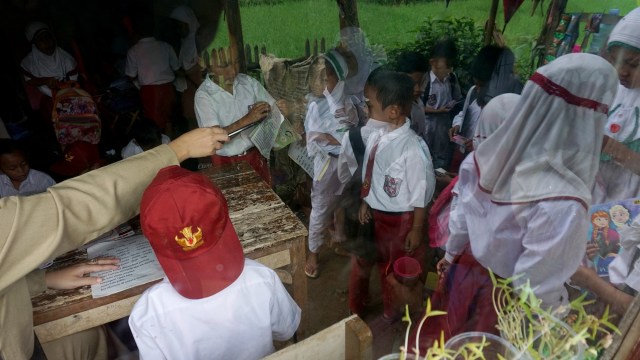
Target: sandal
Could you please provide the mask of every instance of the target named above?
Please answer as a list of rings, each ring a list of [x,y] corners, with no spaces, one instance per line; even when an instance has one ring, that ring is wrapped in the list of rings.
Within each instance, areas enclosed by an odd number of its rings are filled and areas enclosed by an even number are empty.
[[[314,269],[310,270],[309,269],[305,263],[305,267],[304,271],[306,276],[312,279],[314,279],[318,278],[319,274],[319,270],[317,266]]]

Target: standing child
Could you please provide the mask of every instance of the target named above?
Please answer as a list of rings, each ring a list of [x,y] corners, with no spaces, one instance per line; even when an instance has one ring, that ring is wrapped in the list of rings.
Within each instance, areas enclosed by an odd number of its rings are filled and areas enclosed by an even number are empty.
[[[346,210],[346,225],[347,234],[355,238],[355,248],[349,249],[351,256],[351,269],[349,281],[349,308],[352,313],[362,316],[364,308],[369,301],[369,285],[371,272],[377,258],[371,224],[360,225],[358,218],[358,210],[361,202],[360,193],[362,182],[362,169],[366,144],[372,133],[379,131],[386,132],[391,126],[385,116],[376,108],[368,108],[368,119],[364,126],[354,127],[343,137],[337,172],[341,183],[345,184],[345,189],[343,193],[343,204]],[[364,90],[365,101],[376,97],[376,90],[380,85],[380,79],[384,79],[385,71],[377,70],[369,74]]]
[[[370,136],[367,142],[363,166],[364,172],[361,193],[362,202],[359,213],[361,224],[374,220],[374,235],[378,257],[378,267],[381,280],[384,310],[384,318],[391,321],[400,316],[400,310],[393,307],[391,286],[387,278],[395,260],[402,256],[414,257],[423,265],[426,247],[424,240],[425,208],[432,197],[435,186],[435,179],[428,149],[425,142],[411,129],[407,116],[410,112],[413,95],[413,81],[404,73],[390,72],[380,75],[378,89],[372,89],[375,95],[369,98],[369,109],[374,114],[378,114],[391,124],[388,132],[377,131]]]
[[[173,49],[168,43],[153,38],[153,27],[152,18],[147,15],[136,23],[137,31],[140,40],[128,50],[125,72],[128,77],[137,79],[140,86],[140,93],[144,116],[154,121],[163,132],[171,135],[171,121],[176,101],[175,89],[173,83],[175,76],[174,72],[181,66]]]
[[[518,277],[513,282],[515,286],[528,282],[544,308],[555,309],[569,301],[564,284],[576,270],[584,255],[589,219],[587,213],[597,169],[607,111],[616,91],[615,69],[602,58],[588,54],[568,54],[539,69],[526,84],[519,102],[507,121],[462,163],[457,189],[458,201],[456,208],[461,210],[451,214],[446,256],[438,265],[438,270],[446,270],[445,281],[450,301],[440,309],[448,312],[420,336],[421,346],[430,346],[442,329],[446,338],[467,331],[483,331],[495,333],[497,317],[492,302],[493,285],[488,270],[502,278]]]
[[[0,197],[19,195],[24,196],[44,192],[50,186],[54,185],[55,181],[48,175],[42,172],[30,168],[29,163],[23,151],[16,143],[11,140],[4,139],[0,141]]]
[[[337,170],[338,156],[340,152],[342,137],[350,128],[358,123],[357,111],[345,94],[345,80],[349,74],[349,68],[344,56],[336,49],[331,49],[321,57],[325,62],[326,84],[322,97],[317,98],[309,104],[305,120],[305,127],[308,155],[314,158],[314,176],[311,194],[312,209],[309,220],[309,255],[305,267],[305,274],[311,278],[317,278],[319,274],[318,257],[320,247],[325,241],[326,231],[335,219],[336,225],[343,222],[335,217],[339,204],[343,186],[338,178]],[[342,226],[336,226],[334,238],[335,242],[342,242],[344,235]]]
[[[426,80],[423,98],[426,125],[425,138],[433,157],[434,168],[448,169],[452,156],[453,148],[448,135],[448,131],[451,126],[453,114],[461,109],[455,105],[462,97],[460,86],[456,77],[452,70],[457,54],[457,47],[452,39],[444,39],[435,43],[431,52],[429,62],[431,69]]]
[[[274,271],[255,261],[244,258],[242,247],[229,217],[227,204],[220,190],[207,178],[201,174],[191,172],[178,166],[170,166],[160,170],[143,194],[140,206],[142,231],[148,239],[166,275],[164,280],[145,291],[132,310],[129,323],[142,359],[259,359],[275,351],[273,340],[284,341],[293,336],[300,322],[301,310],[289,295]]]

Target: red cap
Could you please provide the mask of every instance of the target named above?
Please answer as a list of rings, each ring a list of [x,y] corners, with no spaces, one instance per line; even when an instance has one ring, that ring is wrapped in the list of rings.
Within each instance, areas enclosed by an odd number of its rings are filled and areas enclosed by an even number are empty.
[[[82,141],[78,141],[66,146],[64,153],[64,159],[52,164],[51,171],[64,176],[76,176],[94,168],[95,165],[99,165],[100,161],[100,157],[98,147],[97,145]]]
[[[205,176],[184,169],[178,166],[171,166],[160,170],[143,195],[141,202],[140,216],[143,233],[148,239],[165,273],[173,287],[183,296],[190,299],[201,299],[217,293],[233,283],[241,274],[244,264],[244,256],[242,247],[228,215],[227,203],[219,189]]]

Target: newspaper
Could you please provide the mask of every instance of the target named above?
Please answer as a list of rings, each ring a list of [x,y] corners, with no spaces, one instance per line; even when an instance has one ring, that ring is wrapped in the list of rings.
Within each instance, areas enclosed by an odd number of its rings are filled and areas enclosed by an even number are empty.
[[[310,177],[314,178],[314,159],[308,156],[307,150],[305,146],[301,141],[297,141],[299,142],[292,143],[289,147],[288,153],[289,157],[305,171]]]
[[[90,274],[92,276],[98,276],[102,277],[102,283],[91,286],[92,294],[93,299],[106,296],[126,290],[164,277],[164,273],[147,239],[142,235],[137,235],[122,240],[106,242],[101,242],[91,246],[87,250],[88,258],[105,257],[116,257],[120,259],[120,269],[105,271]]]
[[[268,116],[265,120],[261,121],[251,133],[250,138],[251,141],[264,157],[268,159],[270,157],[270,153],[275,144],[276,139],[280,126],[284,119],[280,111],[277,106],[272,106]]]

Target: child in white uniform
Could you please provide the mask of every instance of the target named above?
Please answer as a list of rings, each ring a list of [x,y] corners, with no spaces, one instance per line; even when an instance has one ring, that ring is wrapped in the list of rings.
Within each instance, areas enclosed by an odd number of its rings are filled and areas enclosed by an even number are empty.
[[[364,155],[363,172],[363,183],[361,193],[362,202],[359,213],[360,221],[364,223],[374,220],[374,234],[378,258],[377,262],[381,280],[385,320],[395,320],[400,314],[400,309],[393,308],[391,288],[387,278],[394,261],[402,256],[411,256],[423,264],[426,247],[424,240],[425,208],[431,199],[435,188],[435,178],[428,148],[425,142],[410,127],[408,117],[413,99],[413,81],[406,74],[391,72],[380,75],[379,84],[375,96],[369,98],[370,108],[375,113],[381,113],[392,126],[388,132],[376,131],[369,137]]]
[[[257,262],[244,258],[242,247],[228,215],[227,204],[221,192],[204,176],[173,165],[160,170],[143,195],[141,202],[141,225],[166,275],[165,280],[145,291],[132,310],[129,323],[142,359],[260,359],[274,351],[273,340],[284,341],[293,336],[300,322],[301,310],[289,295],[274,271]]]
[[[350,75],[347,63],[343,55],[337,49],[332,49],[322,56],[324,60],[327,83],[322,96],[313,100],[309,105],[305,119],[305,127],[308,155],[314,158],[314,176],[311,194],[311,200],[312,208],[309,220],[309,255],[305,268],[306,275],[311,278],[315,278],[319,275],[318,266],[318,254],[321,246],[325,243],[326,231],[335,219],[336,228],[334,232],[334,241],[338,243],[344,241],[344,233],[340,226],[343,220],[336,217],[343,186],[338,178],[337,170],[338,156],[340,152],[342,137],[350,128],[358,123],[358,118],[356,108],[345,94],[345,79]]]
[[[46,191],[48,187],[55,185],[56,182],[47,174],[30,168],[29,163],[23,151],[15,142],[3,138],[0,142],[0,197],[18,195],[25,196],[40,193]]]
[[[507,121],[480,145],[462,164],[457,188],[458,202],[450,218],[450,235],[445,258],[437,265],[441,269],[449,268],[446,274],[447,293],[451,295],[446,303],[433,305],[439,310],[446,310],[447,314],[431,323],[430,330],[421,333],[421,346],[431,346],[433,338],[443,330],[446,338],[468,331],[483,331],[495,333],[497,319],[491,297],[493,288],[488,269],[498,277],[507,278],[519,275],[514,281],[514,287],[528,281],[544,307],[555,309],[568,302],[568,296],[564,284],[576,270],[584,254],[589,221],[587,211],[591,198],[590,191],[595,179],[607,110],[616,93],[616,78],[614,69],[602,58],[588,54],[568,54],[539,69],[526,84],[519,102]]]

